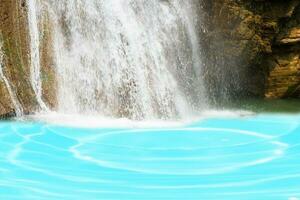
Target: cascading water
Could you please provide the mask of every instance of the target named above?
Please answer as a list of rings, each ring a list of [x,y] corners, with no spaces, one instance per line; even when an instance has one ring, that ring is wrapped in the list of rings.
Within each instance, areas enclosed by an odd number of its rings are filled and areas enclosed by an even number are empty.
[[[16,116],[21,116],[23,114],[23,110],[21,105],[16,96],[16,95],[13,90],[10,84],[10,83],[6,77],[3,70],[3,63],[4,55],[2,51],[2,41],[0,37],[0,81],[3,81],[10,96],[12,104],[13,104],[15,110]]]
[[[36,6],[36,0],[28,0],[28,21],[29,25],[30,43],[30,61],[31,65],[30,70],[30,74],[31,84],[36,96],[36,99],[40,107],[44,110],[48,110],[47,106],[46,105],[42,99],[42,87],[40,73],[40,67],[41,69],[40,60],[40,56],[39,52],[40,48],[39,49],[40,44],[39,39],[40,41],[39,35],[38,24]]]
[[[59,111],[64,113],[95,114],[118,117],[128,117],[134,119],[169,118],[182,117],[202,107],[206,103],[205,92],[201,76],[201,61],[200,57],[198,35],[196,26],[198,17],[194,14],[198,6],[197,1],[193,0],[96,0],[44,0],[37,3],[41,14],[47,11],[53,24],[54,44],[54,52],[57,66]],[[31,17],[30,30],[37,31],[37,22],[33,23],[36,17]],[[38,76],[34,76],[33,81],[36,85],[36,93],[40,95]],[[37,42],[37,34],[31,34],[32,42]],[[37,16],[35,9],[29,9],[30,15]],[[31,47],[33,52],[38,47],[37,43]],[[36,75],[38,67],[33,67],[33,71]],[[33,59],[37,59],[38,55],[33,53]],[[34,0],[29,0],[33,5]]]

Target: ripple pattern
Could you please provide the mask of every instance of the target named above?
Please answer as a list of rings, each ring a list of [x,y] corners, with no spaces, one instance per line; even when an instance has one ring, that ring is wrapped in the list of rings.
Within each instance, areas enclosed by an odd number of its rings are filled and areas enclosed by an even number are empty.
[[[65,127],[41,123],[28,123],[13,122],[0,124],[0,200],[84,200],[161,200],[168,199],[181,200],[185,199],[192,200],[220,199],[229,200],[300,200],[300,116],[282,116],[262,115],[250,118],[222,119],[207,119],[185,127],[175,128],[154,129],[96,128],[90,129]]]

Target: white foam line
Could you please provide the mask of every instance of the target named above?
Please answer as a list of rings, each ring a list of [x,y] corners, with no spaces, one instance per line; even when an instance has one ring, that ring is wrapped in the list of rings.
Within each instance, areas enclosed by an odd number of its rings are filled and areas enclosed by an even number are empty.
[[[44,128],[47,129],[53,133],[57,135],[61,136],[76,142],[77,140],[78,142],[78,140],[77,136],[72,135],[72,133],[67,134],[69,135],[61,133],[52,128],[50,125],[48,125]],[[103,131],[102,129],[100,134],[105,134],[107,133],[114,132],[117,130],[106,130],[104,133],[104,129]],[[93,133],[94,134],[98,134],[100,133],[95,133],[97,132]],[[69,131],[72,132],[72,130]],[[83,129],[82,131],[84,131]]]
[[[38,144],[49,147],[50,148],[60,151],[64,152],[68,152],[68,150],[55,146],[54,146],[50,144],[45,143],[34,140],[31,140],[32,143]]]
[[[285,149],[289,147],[290,146],[286,143],[281,142],[277,141],[272,141],[272,143],[280,147],[285,148]]]
[[[114,132],[103,134],[95,136],[88,137],[87,139],[93,139],[99,137],[103,137],[108,135],[112,135],[128,133],[136,133],[155,132],[178,131],[210,131],[227,132],[236,133],[246,135],[255,136],[253,137],[258,137],[266,139],[271,139],[275,137],[268,135],[256,132],[241,130],[234,129],[220,128],[192,128],[186,127],[188,128],[183,128],[155,129],[144,129],[126,130],[116,131]],[[202,132],[202,134],[206,134],[204,133]]]
[[[53,112],[48,112],[46,113],[39,113],[26,118],[31,119],[47,122],[49,124],[61,125],[66,127],[89,128],[113,128],[111,127],[118,128],[149,128],[158,127],[162,128],[173,127],[180,127],[190,123],[197,120],[195,119],[180,121],[153,120],[136,121],[124,118],[120,118],[118,119],[114,118],[110,118],[99,115],[91,115],[87,116],[79,115],[73,115],[61,114]]]
[[[174,129],[146,129],[124,130],[120,130],[97,134],[96,132],[93,136],[88,136],[84,138],[81,138],[80,141],[83,144],[102,144],[100,143],[90,142],[88,141],[93,141],[100,138],[107,136],[122,134],[129,133],[138,133],[143,134],[146,132],[152,132],[156,134],[158,133],[163,134],[162,132],[173,131],[171,132],[180,131],[194,131],[192,132],[201,131],[197,134],[207,134],[203,131],[219,131],[221,135],[225,132],[235,133],[239,134],[248,135],[261,138],[270,140],[274,138],[275,137],[255,132],[241,130],[233,129],[211,128],[178,128]],[[252,142],[254,143],[245,143],[236,145],[220,146],[215,146],[209,147],[210,148],[216,148],[220,147],[220,148],[236,146],[242,146],[250,144],[254,144],[257,142]],[[177,148],[173,148],[175,149],[170,148],[167,150],[197,150],[194,148],[190,148],[186,147],[186,148],[179,147]],[[151,148],[153,149],[138,147],[133,147],[148,150],[165,150],[165,148]],[[275,145],[279,146],[279,144],[283,146],[286,146],[287,144],[279,142],[278,141]],[[128,146],[124,145],[120,147],[129,148],[133,148],[132,146]],[[196,149],[208,149],[209,148],[208,147],[200,147]],[[171,133],[174,134],[176,133]]]
[[[157,157],[137,158],[136,157],[132,158],[133,160],[138,161],[148,161],[146,162],[153,161],[202,161],[211,160],[215,160],[219,158],[226,158],[242,156],[251,155],[257,155],[258,153],[262,153],[263,151],[259,152],[248,153],[236,154],[229,154],[225,155],[223,154],[218,156],[210,157],[212,156],[194,157]],[[268,151],[264,151],[267,152],[274,153],[274,151],[270,151],[272,150]],[[125,157],[121,156],[119,157],[123,157],[123,158]]]
[[[31,116],[27,116],[30,118],[47,122],[50,124],[67,125],[65,126],[71,125],[71,127],[103,128],[107,127],[109,128],[113,127],[122,128],[153,128],[158,127],[162,128],[167,127],[176,127],[191,124],[195,122],[198,122],[204,119],[217,118],[217,119],[222,118],[239,118],[245,116],[251,117],[256,115],[253,112],[241,110],[211,110],[205,110],[200,113],[196,116],[192,116],[189,118],[178,120],[168,120],[156,119],[140,121],[133,120],[125,118],[112,118],[106,117],[102,115],[95,115],[65,114],[53,111],[36,113]]]
[[[233,148],[243,146],[254,145],[260,143],[266,143],[264,142],[270,143],[274,143],[267,140],[262,140],[264,141],[247,143],[242,143],[234,145],[215,146],[203,147],[187,147],[169,148],[160,148],[156,147],[154,148],[147,148],[139,147],[124,145],[117,145],[109,144],[98,142],[86,142],[86,141],[82,144],[87,145],[85,144],[98,145],[105,146],[113,148],[114,148],[133,149],[145,151],[173,151],[177,150],[184,151],[188,151],[205,150],[210,149],[227,148],[231,147]],[[258,151],[261,152],[268,152],[266,151]],[[274,145],[279,146],[278,144],[274,144]],[[248,156],[248,153],[244,153],[247,154]],[[243,154],[242,152],[241,155]]]
[[[13,127],[14,133],[24,139],[23,140],[23,141],[15,145],[13,150],[7,155],[7,160],[11,163],[16,165],[17,163],[17,158],[20,153],[22,150],[22,146],[29,142],[32,139],[30,138],[40,135],[44,135],[43,130],[39,133],[35,133],[27,135],[23,135],[19,134],[17,130]]]
[[[65,152],[69,152],[68,150],[55,146],[54,146],[50,144],[45,143],[37,141],[31,138],[39,135],[43,135],[44,134],[35,133],[37,134],[27,135],[28,136],[30,136],[29,140],[33,143],[38,144],[52,148],[56,150],[57,150]],[[26,139],[25,137],[27,137],[25,136],[23,136],[17,133],[16,134],[17,130],[13,127],[14,132],[12,132],[19,136]],[[41,132],[45,132],[47,127],[46,125],[42,130],[44,130]],[[7,143],[8,145],[12,146],[14,146],[9,143]],[[75,139],[69,138],[67,138],[73,140]],[[62,135],[62,136],[66,137],[63,135]]]
[[[288,145],[284,143],[276,141],[277,142],[271,141],[269,142],[275,145],[280,147],[281,154],[275,151],[273,156],[242,164],[230,167],[226,167],[213,170],[204,170],[202,169],[198,171],[188,172],[184,172],[178,173],[169,171],[167,172],[161,172],[153,170],[138,169],[130,167],[124,166],[125,165],[120,163],[96,159],[90,156],[82,155],[77,149],[81,146],[85,144],[84,141],[88,141],[103,137],[110,135],[114,135],[128,133],[143,133],[149,131],[166,131],[166,129],[157,129],[153,130],[141,129],[138,130],[129,130],[112,132],[95,136],[87,137],[86,139],[79,141],[79,143],[69,148],[69,151],[72,152],[75,158],[97,164],[103,167],[113,168],[114,169],[125,170],[142,173],[156,174],[185,175],[201,175],[216,174],[220,174],[236,170],[241,168],[254,166],[257,165],[267,163],[282,156],[285,149]],[[206,131],[210,130],[217,131],[223,131],[237,133],[261,138],[266,139],[272,139],[273,137],[271,136],[255,132],[246,131],[242,130],[229,129],[209,128],[188,128],[182,129],[167,129],[167,131],[176,131],[181,130],[188,131],[186,130],[193,131]]]
[[[212,157],[211,156],[193,157],[185,157],[181,158],[175,157],[152,157],[142,158],[132,157],[131,159],[135,160],[136,161],[156,161],[154,160],[160,161],[158,160],[165,161],[170,161],[175,160],[173,161],[180,160],[191,160],[195,161],[200,160],[208,160],[221,158],[225,158],[237,156],[244,156],[255,155],[263,153],[271,153],[277,155],[283,155],[284,152],[280,149],[278,151],[278,149],[276,150],[257,151],[253,152],[245,153],[240,153],[232,154],[234,153],[228,154],[223,154]],[[129,160],[130,160],[130,157],[127,157],[123,155],[119,155],[106,153],[99,153],[96,155],[107,156],[118,156],[124,159],[125,158]],[[134,151],[134,147],[129,149],[133,149]]]
[[[102,167],[111,168],[113,169],[124,170],[141,173],[149,174],[153,174],[174,175],[204,175],[221,174],[231,172],[240,169],[240,168],[249,167],[261,164],[267,163],[279,157],[278,155],[276,156],[269,157],[246,163],[234,166],[220,168],[214,169],[203,169],[191,171],[192,170],[183,171],[179,172],[165,171],[160,171],[148,169],[142,169],[130,167],[126,166],[126,165],[115,162],[108,161],[95,159],[93,157],[89,156],[83,155],[78,151],[73,148],[69,150],[74,154],[74,157],[78,158],[78,159],[97,164],[98,165]]]
[[[108,180],[103,180],[105,179],[100,180],[96,179],[92,179],[84,177],[73,176],[62,174],[56,173],[45,169],[37,168],[42,166],[35,167],[37,166],[32,165],[31,163],[23,162],[17,160],[15,164],[15,165],[28,170],[41,173],[49,176],[58,178],[63,180],[80,183],[106,183],[104,184],[113,183],[121,183],[119,182]],[[51,169],[53,169],[52,167]]]

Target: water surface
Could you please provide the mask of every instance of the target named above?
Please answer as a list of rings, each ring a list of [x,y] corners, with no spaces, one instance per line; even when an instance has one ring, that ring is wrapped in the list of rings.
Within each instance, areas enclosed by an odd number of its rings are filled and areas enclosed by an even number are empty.
[[[9,200],[105,200],[151,200],[176,199],[204,200],[208,199],[237,200],[300,200],[300,115],[260,115],[241,118],[230,118],[226,117],[205,119],[189,125],[170,128],[77,128],[37,122],[8,122],[0,124],[0,199]]]

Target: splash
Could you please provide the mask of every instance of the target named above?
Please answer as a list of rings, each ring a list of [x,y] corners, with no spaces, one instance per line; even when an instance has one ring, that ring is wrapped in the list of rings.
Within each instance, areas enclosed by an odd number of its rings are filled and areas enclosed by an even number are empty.
[[[190,0],[184,2],[177,0],[166,1],[150,0],[106,0],[102,1],[94,0],[63,1],[58,0],[46,0],[38,3],[40,10],[49,14],[54,28],[53,33],[55,38],[53,42],[58,81],[58,112],[66,114],[79,114],[100,115],[111,117],[138,119],[170,119],[183,118],[198,110],[206,105],[206,97],[202,79],[200,50],[196,23],[198,7],[196,1]],[[31,26],[32,48],[32,60],[38,60],[38,50],[37,16],[33,0],[29,0]],[[34,72],[33,81],[37,95],[40,96],[40,85],[38,69],[39,62],[32,62],[34,66],[32,72]]]

